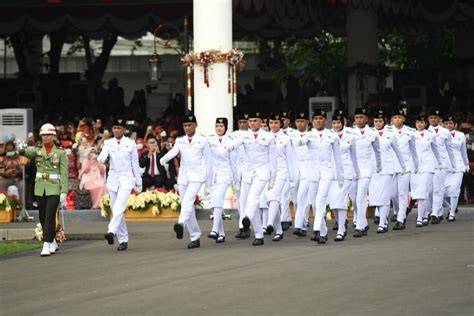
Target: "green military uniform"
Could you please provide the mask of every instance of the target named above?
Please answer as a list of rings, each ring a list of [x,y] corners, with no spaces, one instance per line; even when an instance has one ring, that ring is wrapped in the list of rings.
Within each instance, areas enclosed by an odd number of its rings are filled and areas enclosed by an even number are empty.
[[[23,154],[34,161],[36,165],[37,171],[35,179],[35,186],[34,193],[38,198],[39,216],[43,231],[43,237],[45,242],[50,243],[54,240],[56,233],[56,219],[60,198],[60,194],[67,194],[68,190],[68,162],[66,152],[53,146],[48,155],[44,146],[40,148],[28,149]]]
[[[65,151],[54,146],[53,147],[48,155],[44,146],[40,148],[30,149],[26,149],[25,156],[35,161],[37,172],[35,182],[35,187],[34,194],[37,196],[41,196],[60,195],[60,193],[68,193],[68,160]]]

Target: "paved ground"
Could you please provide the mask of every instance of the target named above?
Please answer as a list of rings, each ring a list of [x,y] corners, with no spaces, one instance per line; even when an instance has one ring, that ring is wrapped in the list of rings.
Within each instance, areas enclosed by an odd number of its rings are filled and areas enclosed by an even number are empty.
[[[376,235],[372,224],[368,237],[357,240],[351,237],[342,243],[330,242],[324,246],[287,234],[282,242],[276,243],[267,238],[263,247],[251,247],[251,240],[239,241],[234,239],[236,221],[226,222],[229,237],[225,244],[217,244],[203,237],[201,249],[186,250],[187,241],[174,239],[171,222],[128,223],[131,234],[130,249],[125,252],[116,252],[116,245],[108,246],[104,240],[67,241],[61,248],[59,253],[49,258],[41,258],[37,251],[0,258],[0,315],[297,315],[472,315],[474,310],[474,219],[473,212],[462,211],[455,223],[446,223],[415,229],[412,216],[407,230]],[[66,231],[71,234],[85,234],[93,239],[104,231],[106,223],[102,222],[69,223]],[[199,221],[206,235],[210,227],[210,221]]]

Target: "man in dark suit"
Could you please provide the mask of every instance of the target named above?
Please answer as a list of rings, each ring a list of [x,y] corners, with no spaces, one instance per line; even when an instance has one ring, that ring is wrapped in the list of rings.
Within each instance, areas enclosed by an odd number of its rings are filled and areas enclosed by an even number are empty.
[[[166,171],[164,167],[160,165],[159,161],[162,156],[157,141],[154,137],[150,135],[147,139],[147,145],[148,151],[144,152],[141,157],[139,162],[140,168],[146,168],[142,176],[144,190],[151,187],[160,187],[162,188],[167,186],[168,179]]]

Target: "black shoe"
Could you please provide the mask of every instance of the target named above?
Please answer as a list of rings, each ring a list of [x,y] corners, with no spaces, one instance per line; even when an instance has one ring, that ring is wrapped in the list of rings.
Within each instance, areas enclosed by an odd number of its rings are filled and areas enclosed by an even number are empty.
[[[277,242],[283,239],[283,234],[275,234],[275,235],[272,240],[272,241]]]
[[[319,236],[319,239],[317,241],[318,244],[326,244],[326,243],[328,239],[327,235],[325,236]]]
[[[214,231],[211,231],[208,235],[207,237],[211,239],[215,239],[213,240],[217,239],[218,235],[218,233]]]
[[[431,224],[439,224],[439,220],[438,217],[433,215],[432,217],[431,215]]]
[[[438,223],[441,223],[444,219],[444,217],[443,216],[439,216],[438,219]]]
[[[423,226],[428,226],[429,224],[429,219],[427,218],[422,218],[422,222]]]
[[[398,222],[397,220],[397,222],[392,229],[395,230],[404,230],[405,228],[405,224],[401,222]]]
[[[459,210],[457,207],[455,210],[455,214],[456,214],[460,211]]]
[[[266,231],[267,235],[271,235],[273,233],[274,229],[272,225],[268,225],[266,228]]]
[[[299,237],[306,237],[306,231],[298,228],[294,230],[293,233],[295,235]]]
[[[242,235],[241,239],[248,239],[250,236],[250,229],[243,229]]]
[[[243,229],[239,229],[239,231],[235,236],[236,239],[242,239],[243,233]]]
[[[406,212],[406,216],[408,216],[411,212],[413,208],[414,207],[409,207],[411,206],[407,207]]]
[[[332,228],[333,231],[337,231],[339,228],[339,227],[337,220]]]
[[[334,241],[338,242],[346,240],[345,239],[345,234],[337,234],[335,238],[334,237]]]
[[[375,216],[373,220],[374,224],[379,224],[380,222],[380,217],[379,216]]]
[[[311,235],[310,240],[314,241],[319,242],[320,234],[320,232],[318,231],[313,231],[312,236]]]
[[[109,245],[113,245],[114,243],[114,234],[109,232],[108,234],[107,232],[104,236],[104,239],[106,239]]]
[[[262,238],[257,238],[252,242],[252,246],[259,246],[264,245],[264,239]]]
[[[391,222],[396,222],[397,220],[397,214],[394,214],[391,218]]]
[[[353,237],[355,238],[359,238],[363,236],[364,236],[364,231],[362,230],[356,229],[354,232]]]
[[[216,243],[224,243],[225,241],[225,236],[218,236],[216,240]]]
[[[270,235],[267,233],[267,229],[264,227],[262,227],[264,237],[266,235]]]
[[[124,243],[120,243],[117,249],[117,251],[123,251],[127,250],[128,246],[128,243],[126,242],[122,242]]]
[[[200,246],[200,239],[196,239],[198,240],[192,241],[187,245],[187,247],[188,249],[197,248],[201,247]]]
[[[292,221],[285,221],[281,222],[281,223],[283,231],[285,231],[289,229],[289,227],[290,229],[292,225]]]
[[[379,226],[376,231],[377,234],[382,234],[386,232],[385,227]]]
[[[178,239],[182,239],[183,237],[184,228],[182,224],[176,223],[175,222],[174,229],[174,230],[176,234],[176,238]]]
[[[367,236],[367,232],[369,231],[369,226],[366,226],[363,230],[363,236]],[[387,229],[388,231],[388,228]]]
[[[454,222],[456,220],[455,217],[456,216],[450,215],[449,215],[447,219],[448,222]]]
[[[417,221],[416,223],[416,227],[423,227],[424,226],[422,221]]]
[[[249,218],[248,217],[244,217],[242,221],[242,223],[244,231],[247,230],[251,229],[250,228],[251,222]]]

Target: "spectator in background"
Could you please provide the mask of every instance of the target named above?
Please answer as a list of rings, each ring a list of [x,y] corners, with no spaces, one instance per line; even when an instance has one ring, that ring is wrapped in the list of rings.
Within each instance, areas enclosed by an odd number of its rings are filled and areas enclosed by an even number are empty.
[[[108,102],[110,107],[109,112],[114,115],[121,115],[125,114],[124,94],[124,90],[123,88],[119,86],[119,82],[117,78],[113,78],[109,81],[108,86],[108,92],[107,90]]]
[[[162,156],[158,142],[154,137],[150,135],[147,140],[147,151],[143,152],[139,162],[140,168],[145,168],[144,172],[142,176],[143,185],[143,189],[165,188],[168,179],[166,171],[164,167],[159,164],[159,160]]]
[[[91,194],[92,204],[92,208],[96,209],[100,207],[100,200],[106,192],[105,178],[104,178],[106,169],[104,165],[100,164],[97,160],[98,155],[96,148],[92,147],[93,148],[89,148],[87,158],[83,163],[79,175],[80,180],[79,189],[84,189],[89,190]]]
[[[22,169],[19,158],[19,155],[17,154],[14,142],[10,140],[5,143],[3,150],[5,154],[2,159],[0,170],[0,174],[1,178],[0,183],[0,189],[5,192],[9,186],[15,186],[20,193],[23,188],[22,179]],[[20,196],[17,197],[20,198]]]
[[[470,172],[464,174],[462,187],[461,188],[460,205],[462,201],[463,202],[470,204],[474,203],[474,131],[472,122],[468,120],[464,119],[459,122],[459,130],[466,135],[466,144],[470,168]]]

